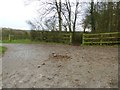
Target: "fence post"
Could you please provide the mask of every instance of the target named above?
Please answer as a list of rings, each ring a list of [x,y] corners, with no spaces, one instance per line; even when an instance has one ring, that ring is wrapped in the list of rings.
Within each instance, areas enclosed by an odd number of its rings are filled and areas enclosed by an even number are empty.
[[[9,33],[9,37],[8,35],[9,38],[10,43],[11,41],[11,35]]]
[[[102,45],[102,41],[103,37],[102,39],[103,36],[101,32],[100,34],[100,45]]]
[[[72,33],[70,33],[70,44],[72,44]]]

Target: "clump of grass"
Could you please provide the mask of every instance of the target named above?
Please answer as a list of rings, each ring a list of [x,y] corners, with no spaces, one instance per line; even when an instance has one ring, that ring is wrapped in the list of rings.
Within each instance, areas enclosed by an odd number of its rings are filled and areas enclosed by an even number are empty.
[[[6,47],[2,46],[0,46],[0,54],[4,54],[7,49]]]

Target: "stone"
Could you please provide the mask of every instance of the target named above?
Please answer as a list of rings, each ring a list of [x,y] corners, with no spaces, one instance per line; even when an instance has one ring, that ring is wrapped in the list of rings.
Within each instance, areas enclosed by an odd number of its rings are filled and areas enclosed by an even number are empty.
[[[80,81],[77,79],[75,79],[75,81]]]
[[[23,83],[23,81],[19,81],[19,83]]]
[[[57,57],[57,54],[53,54],[53,57]]]
[[[90,71],[87,72],[90,73]]]
[[[42,66],[38,65],[37,67],[40,68]]]
[[[45,63],[41,64],[44,65],[45,65]]]
[[[61,67],[63,65],[58,65],[58,67]]]

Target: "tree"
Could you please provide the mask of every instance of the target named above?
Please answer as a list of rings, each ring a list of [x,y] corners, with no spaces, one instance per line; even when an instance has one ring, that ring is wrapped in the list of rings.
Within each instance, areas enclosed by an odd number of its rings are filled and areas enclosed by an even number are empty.
[[[76,25],[77,17],[77,16],[79,12],[78,13],[79,2],[80,1],[76,0],[75,10],[75,14],[73,24],[73,32],[75,32]]]
[[[83,24],[82,22],[83,26],[82,24],[83,28],[83,32],[85,33],[86,32],[86,28],[90,28],[90,20],[91,22],[90,17],[91,16],[87,15],[86,15],[84,20],[83,18]]]
[[[45,21],[45,26],[46,26],[48,30],[55,31],[56,31],[56,20],[55,16],[53,17],[47,18]]]
[[[118,3],[117,1],[116,12],[116,31],[120,30],[120,25],[119,27],[120,23],[120,17],[119,19],[120,11],[120,0]]]
[[[62,29],[62,20],[61,11],[62,13],[61,8],[62,8],[61,4],[61,0],[59,0],[59,2],[56,1],[58,0],[55,0],[56,9],[58,14],[59,24],[59,30],[61,33]]]
[[[76,28],[78,18],[79,19],[78,15],[80,14],[80,9],[78,9],[82,6],[80,6],[80,2],[81,1],[77,0],[74,2],[70,2],[70,0],[65,0],[65,3],[63,3],[63,7],[62,12],[63,16],[65,19],[67,23],[69,30],[69,32],[75,32]]]
[[[33,20],[29,21],[31,20],[26,21],[27,24],[31,26],[31,30],[45,30],[44,26],[42,25],[41,20],[37,19],[35,19],[32,21]]]
[[[93,32],[95,32],[95,27],[94,14],[94,2],[95,1],[91,0],[91,12],[90,10],[91,16],[91,27]]]
[[[70,27],[72,27],[71,22],[72,24],[71,19],[71,12],[72,14],[71,8],[71,4],[69,0],[65,0],[63,12],[62,10],[62,13],[65,18],[68,25],[69,31],[70,32],[72,32],[72,28]],[[67,12],[67,16],[66,14]]]
[[[120,25],[119,23],[120,19],[118,18],[119,16],[120,4],[119,4],[120,2],[113,2],[113,0],[110,1],[112,2],[98,2],[93,4],[92,2],[89,6],[91,6],[90,13],[87,12],[84,21],[83,19],[83,23],[84,25],[82,26],[87,27],[85,26],[91,24],[91,28],[92,32],[111,32],[120,30],[117,28],[119,28],[118,25]],[[90,21],[89,19],[88,16],[89,17],[91,17]],[[88,22],[89,21],[91,22]]]
[[[58,18],[57,16],[56,22],[56,24],[58,20],[58,26],[60,33],[62,30],[62,14],[61,16],[62,8],[62,4],[61,0],[50,0],[47,2],[42,1],[44,2],[41,1],[43,0],[35,0],[39,2],[37,3],[40,3],[40,7],[39,5],[40,8],[37,10],[39,18],[38,16],[37,20],[35,20],[32,24],[31,21],[26,22],[33,27],[34,26],[38,25],[37,28],[38,26],[43,29],[46,29],[42,27],[44,27],[43,23],[44,24],[46,24],[45,21],[46,23],[46,18],[50,17],[48,16],[52,17],[56,16],[57,13]],[[31,2],[33,2],[35,1],[28,0],[29,4]],[[37,21],[39,20],[42,22]],[[33,24],[36,23],[37,22],[37,24]],[[41,24],[38,24],[39,23]]]

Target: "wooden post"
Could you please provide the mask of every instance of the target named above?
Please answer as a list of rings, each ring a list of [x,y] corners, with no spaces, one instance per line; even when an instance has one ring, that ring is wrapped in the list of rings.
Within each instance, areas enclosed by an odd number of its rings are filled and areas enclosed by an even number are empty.
[[[70,33],[70,44],[72,44],[72,33]]]
[[[11,35],[9,33],[9,40],[11,43]]]
[[[103,36],[101,32],[100,34],[100,45],[102,45],[102,41],[103,37],[102,39]]]

